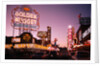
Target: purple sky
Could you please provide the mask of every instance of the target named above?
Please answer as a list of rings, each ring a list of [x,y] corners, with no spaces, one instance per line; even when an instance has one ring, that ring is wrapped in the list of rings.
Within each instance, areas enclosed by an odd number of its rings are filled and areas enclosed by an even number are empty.
[[[39,20],[40,24],[40,28],[39,31],[45,31],[47,30],[47,26],[51,26],[52,30],[52,34],[51,38],[52,36],[52,40],[53,42],[55,37],[56,38],[58,39],[57,44],[58,42],[59,46],[67,46],[67,33],[68,25],[72,25],[75,29],[75,31],[77,31],[79,27],[79,21],[78,16],[81,12],[83,18],[84,16],[87,17],[89,16],[90,18],[91,14],[91,5],[89,4],[69,4],[65,5],[67,4],[60,5],[62,4],[58,5],[60,4],[56,5],[58,4],[54,5],[53,4],[51,5],[28,5],[33,8],[31,9],[35,9],[39,12],[40,16],[40,22]],[[19,5],[8,5],[7,8],[7,15],[6,30],[6,36],[12,36],[13,29],[12,28],[10,22],[11,24],[11,17],[12,19],[11,14],[11,10],[17,6]],[[33,32],[32,33],[35,38],[37,36],[37,32],[35,31]],[[18,30],[14,30],[17,32],[15,32],[15,36],[19,35],[18,34]]]

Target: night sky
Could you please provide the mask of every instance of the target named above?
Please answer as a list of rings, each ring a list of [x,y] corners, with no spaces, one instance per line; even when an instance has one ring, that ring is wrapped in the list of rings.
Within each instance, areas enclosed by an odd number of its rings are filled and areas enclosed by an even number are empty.
[[[49,4],[47,5],[27,5],[29,6],[33,9],[36,9],[37,13],[38,11],[40,15],[40,19],[39,21],[40,25],[40,29],[38,31],[45,31],[47,30],[47,26],[51,26],[52,31],[51,35],[52,33],[52,40],[53,42],[55,37],[56,38],[58,39],[57,44],[62,47],[66,47],[67,45],[67,33],[68,25],[72,25],[75,29],[75,31],[76,33],[80,25],[79,22],[78,16],[81,12],[83,18],[84,17],[90,17],[91,15],[91,5],[89,4],[64,4],[60,5],[62,4],[58,4],[54,5],[55,4],[49,5]],[[11,10],[17,6],[22,6],[20,5],[7,5],[7,13],[6,28],[6,36],[12,36],[13,29],[10,23],[11,23],[11,18],[12,20],[11,14]],[[33,31],[33,33],[32,31],[33,36],[38,38],[37,35],[37,31]],[[18,34],[18,30],[14,30],[17,32],[15,32],[15,36],[19,35]]]

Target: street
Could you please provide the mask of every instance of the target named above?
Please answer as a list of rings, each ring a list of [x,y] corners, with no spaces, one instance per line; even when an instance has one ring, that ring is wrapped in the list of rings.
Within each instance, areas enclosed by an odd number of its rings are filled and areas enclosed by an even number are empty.
[[[60,52],[52,51],[40,51],[40,50],[36,52],[37,51],[31,51],[27,49],[18,49],[20,50],[16,49],[18,50],[14,49],[6,49],[5,58],[6,59],[45,59],[56,60],[60,59],[58,60],[89,60],[89,57],[82,57],[78,58],[77,56],[79,55],[76,56],[74,55],[70,55],[72,54],[66,51],[58,51]],[[81,53],[82,53],[82,52],[81,51]],[[86,54],[85,53],[85,55],[86,55]]]

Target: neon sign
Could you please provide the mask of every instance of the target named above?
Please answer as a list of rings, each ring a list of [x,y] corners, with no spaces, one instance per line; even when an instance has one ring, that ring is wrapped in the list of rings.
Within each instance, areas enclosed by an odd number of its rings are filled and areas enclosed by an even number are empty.
[[[90,26],[83,34],[83,38],[84,38],[90,33],[91,29]]]
[[[23,30],[38,30],[39,28],[39,18],[40,18],[39,14],[35,9],[33,10],[32,8],[28,7],[24,6],[26,7],[23,6],[21,7],[17,7],[13,9],[11,13],[12,17],[12,21],[11,24],[15,29],[19,29],[23,28]]]
[[[37,35],[37,36],[41,38],[45,37],[46,39],[47,35],[47,32],[45,31],[39,31]]]
[[[21,38],[12,38],[12,42],[14,43],[21,42]]]

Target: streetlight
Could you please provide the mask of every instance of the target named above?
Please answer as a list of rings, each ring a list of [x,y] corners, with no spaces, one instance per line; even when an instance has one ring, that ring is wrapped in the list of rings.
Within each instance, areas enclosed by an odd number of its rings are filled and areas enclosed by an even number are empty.
[[[70,26],[69,24],[68,28],[72,28],[71,24]]]

